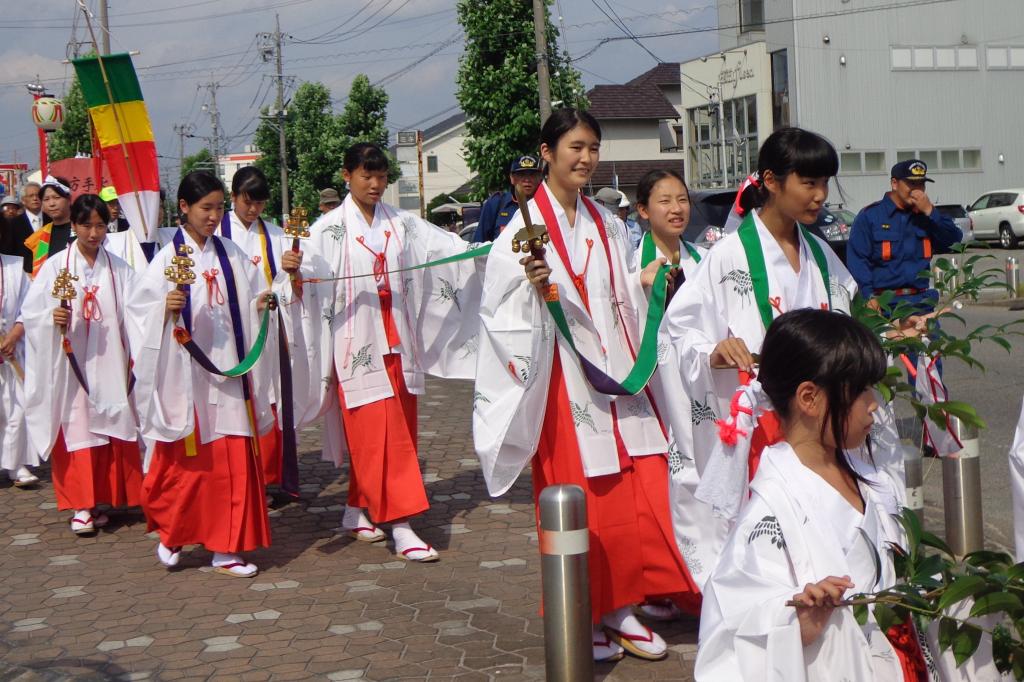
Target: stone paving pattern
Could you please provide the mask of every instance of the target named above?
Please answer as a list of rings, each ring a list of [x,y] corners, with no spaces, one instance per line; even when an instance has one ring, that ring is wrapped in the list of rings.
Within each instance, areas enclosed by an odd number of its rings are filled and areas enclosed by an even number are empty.
[[[301,499],[271,511],[273,547],[247,555],[262,569],[255,579],[232,578],[209,571],[210,552],[186,547],[177,570],[164,570],[155,557],[156,538],[147,536],[141,510],[112,513],[110,525],[92,537],[76,537],[68,528],[69,513],[57,511],[47,467],[39,471],[44,483],[35,490],[18,490],[0,481],[0,680],[183,680],[188,679],[317,680],[544,680],[543,622],[539,615],[540,567],[529,475],[525,475],[502,499],[489,498],[471,443],[472,384],[428,379],[426,396],[420,398],[420,457],[432,509],[412,524],[442,555],[439,564],[412,564],[395,557],[392,545],[360,543],[339,532],[348,474],[319,459],[319,436],[315,428],[301,433]],[[657,628],[672,648],[668,660],[651,663],[629,657],[617,663],[596,666],[598,680],[691,680],[698,624],[691,620]]]

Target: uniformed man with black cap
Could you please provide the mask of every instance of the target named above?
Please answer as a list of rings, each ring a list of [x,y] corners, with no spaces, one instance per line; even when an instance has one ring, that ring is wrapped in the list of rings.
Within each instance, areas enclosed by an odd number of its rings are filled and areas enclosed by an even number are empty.
[[[950,252],[951,247],[962,239],[962,232],[951,219],[937,210],[925,190],[926,183],[934,181],[927,176],[928,166],[921,160],[913,159],[897,163],[891,169],[891,190],[879,201],[864,208],[854,222],[847,247],[847,267],[857,282],[861,294],[869,301],[889,290],[894,294],[892,306],[904,302],[913,305],[921,314],[933,311],[938,298],[937,292],[929,287],[927,274],[932,255]]]
[[[482,206],[477,228],[472,241],[477,242],[493,241],[509,222],[518,210],[516,191],[520,190],[529,199],[534,195],[542,179],[541,167],[536,156],[523,155],[511,163],[509,178],[512,189],[492,195]]]

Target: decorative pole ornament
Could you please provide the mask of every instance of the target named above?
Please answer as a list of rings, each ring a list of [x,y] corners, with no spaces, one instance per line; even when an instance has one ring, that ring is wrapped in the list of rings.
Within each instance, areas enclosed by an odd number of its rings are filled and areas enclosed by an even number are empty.
[[[171,266],[165,268],[164,275],[167,280],[177,285],[178,291],[184,291],[183,286],[194,284],[196,280],[196,275],[192,269],[195,265],[194,260],[189,256],[194,250],[186,244],[181,244],[178,248],[178,255],[172,257],[171,262]]]
[[[49,95],[43,95],[34,101],[32,108],[32,115],[33,121],[38,128],[45,132],[54,132],[60,129],[64,122],[64,107],[62,101]]]
[[[300,252],[300,240],[310,236],[309,224],[307,220],[308,212],[304,207],[299,206],[295,206],[290,213],[283,229],[284,233],[293,238],[292,247],[292,251],[297,254]],[[301,296],[301,285],[302,281],[299,277],[297,273],[291,273],[290,279],[297,285],[299,294]]]
[[[62,268],[55,279],[51,293],[51,296],[60,300],[61,307],[67,310],[71,311],[71,303],[77,296],[77,292],[73,283],[79,280],[79,276],[71,274],[67,268]]]
[[[72,309],[71,302],[78,296],[74,283],[79,280],[79,276],[71,274],[67,268],[62,268],[56,277],[50,295],[60,301],[60,307],[66,310],[70,313]],[[73,372],[86,394],[89,394],[88,384],[75,355],[70,340],[67,335],[70,327],[70,320],[68,325],[61,328],[62,340],[62,346]]]
[[[534,258],[543,259],[543,248],[549,241],[548,231],[545,225],[536,226],[532,223],[532,219],[528,207],[528,199],[522,191],[517,189],[517,201],[521,208],[520,212],[523,217],[524,225],[513,237],[511,247],[514,253],[525,252],[529,251]]]

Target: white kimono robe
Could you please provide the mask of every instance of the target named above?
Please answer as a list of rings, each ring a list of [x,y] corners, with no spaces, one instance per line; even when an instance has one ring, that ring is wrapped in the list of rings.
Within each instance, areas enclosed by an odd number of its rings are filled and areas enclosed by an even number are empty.
[[[464,253],[474,245],[414,215],[379,202],[372,223],[368,224],[350,194],[338,207],[321,216],[312,227],[304,250],[303,277],[329,279],[320,283],[304,282],[302,298],[294,300],[286,273],[279,273],[274,289],[282,297],[289,326],[297,427],[325,417],[323,444],[324,458],[339,464],[346,450],[336,383],[340,382],[349,409],[394,396],[384,361],[385,354],[400,353],[406,387],[414,396],[424,394],[424,373],[449,378],[472,379],[476,361],[480,280],[477,258],[439,266],[388,274],[386,281],[372,252],[384,254],[383,268],[390,271]],[[381,276],[379,285],[390,282],[392,314],[401,342],[390,348],[383,322],[375,263]]]
[[[136,362],[135,371],[137,378],[135,394],[143,438],[152,441],[175,442],[195,432],[197,418],[202,443],[206,444],[225,436],[251,436],[265,433],[273,424],[265,375],[255,370],[244,378],[229,378],[211,374],[201,367],[173,337],[174,319],[164,320],[166,295],[176,286],[165,278],[164,272],[175,253],[173,241],[161,249],[137,281],[127,301],[127,329]],[[192,247],[196,281],[190,288],[193,338],[215,365],[222,370],[232,368],[239,362],[228,303],[228,287],[211,237],[202,248],[183,230],[184,243]],[[228,240],[221,240],[232,266],[239,303],[246,352],[251,348],[259,328],[256,300],[259,293],[266,290],[259,272],[241,250]],[[258,434],[253,434],[243,395],[243,381],[250,381]],[[276,348],[276,325],[271,323],[265,352],[272,353]],[[211,291],[203,274],[211,275],[216,285]]]
[[[129,229],[121,232],[109,233],[104,243],[104,248],[111,254],[128,263],[130,267],[138,273],[144,272],[148,265],[145,255],[134,231]],[[162,227],[158,229],[159,249],[173,238],[176,228],[168,228]]]
[[[108,444],[111,438],[133,442],[139,437],[136,416],[128,391],[130,353],[125,333],[124,302],[134,287],[135,274],[128,264],[101,248],[93,265],[89,266],[76,243],[72,242],[66,250],[48,259],[31,285],[22,307],[22,316],[26,331],[26,424],[30,451],[47,459],[61,430],[68,452]],[[64,267],[79,278],[73,283],[78,296],[72,301],[72,319],[68,336],[90,391],[86,394],[63,352],[60,329],[54,324],[52,315],[59,302],[51,293],[56,276]],[[87,290],[95,293],[98,311],[89,322],[84,317]]]
[[[17,375],[13,365],[6,357],[0,365],[0,470],[14,471],[23,466],[39,466],[39,457],[26,447],[26,434],[24,420],[24,385]],[[23,269],[23,260],[18,256],[0,255],[0,277],[2,281],[0,288],[0,337],[6,335],[18,320],[23,302],[32,281]],[[15,360],[25,368],[25,337],[15,347]]]
[[[657,396],[673,435],[672,467],[674,484],[671,498],[677,541],[696,581],[701,585],[715,564],[729,528],[728,519],[711,511],[711,501],[703,491],[699,501],[697,492],[713,452],[720,446],[716,420],[729,418],[729,403],[739,384],[736,369],[711,369],[708,357],[720,341],[733,336],[742,338],[753,353],[758,353],[766,333],[755,299],[745,252],[738,234],[734,232],[721,240],[703,257],[699,268],[673,296],[662,324],[659,348],[660,373],[667,389]],[[754,212],[754,222],[759,234],[775,316],[792,309],[827,307],[831,293],[832,309],[847,312],[856,289],[855,281],[825,241],[817,240],[828,262],[829,282],[827,291],[811,249],[800,234],[800,272],[794,272],[784,252]],[[732,457],[714,463],[714,474],[728,480],[730,497],[746,495],[746,460]]]
[[[803,647],[796,608],[785,605],[808,584],[830,576],[850,576],[854,586],[846,596],[888,588],[896,583],[889,543],[904,544],[902,533],[891,515],[897,512],[897,496],[888,478],[876,475],[866,464],[854,459],[854,465],[871,484],[859,484],[866,508],[862,516],[830,485],[802,464],[788,443],[783,442],[766,449],[751,487],[753,494],[729,536],[726,547],[705,588],[695,678],[702,682],[770,682],[902,680],[899,658],[871,614],[863,627],[857,624],[851,607],[836,608],[818,641]]]
[[[544,418],[555,352],[559,353],[585,475],[591,478],[621,471],[612,424],[614,418],[630,457],[667,453],[669,445],[645,390],[634,396],[611,397],[595,391],[585,378],[578,360],[556,327],[534,286],[525,277],[520,255],[511,251],[511,239],[524,225],[521,213],[516,215],[494,242],[488,258],[480,312],[482,329],[476,375],[473,430],[476,449],[491,496],[507,492],[537,449]],[[560,229],[574,271],[584,276],[592,317],[552,245],[548,245],[546,259],[552,273],[548,281],[556,285],[575,345],[600,370],[621,382],[635,362],[631,348],[639,348],[642,321],[647,315],[647,302],[638,271],[629,266],[631,250],[623,223],[602,207],[597,206],[605,226],[615,285],[614,292],[606,254],[596,224],[581,197],[577,199],[575,224],[571,225],[557,200],[550,202],[558,224],[548,230]],[[528,204],[535,224],[544,223],[534,197]],[[538,191],[549,192],[545,183]]]

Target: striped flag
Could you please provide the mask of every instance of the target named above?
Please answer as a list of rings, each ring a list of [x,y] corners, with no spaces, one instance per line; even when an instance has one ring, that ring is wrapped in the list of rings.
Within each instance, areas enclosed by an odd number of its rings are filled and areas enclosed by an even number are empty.
[[[139,83],[130,57],[127,53],[103,56],[101,69],[99,58],[94,55],[73,60],[103,157],[108,166],[122,211],[139,241],[157,241],[160,179],[154,136]]]

